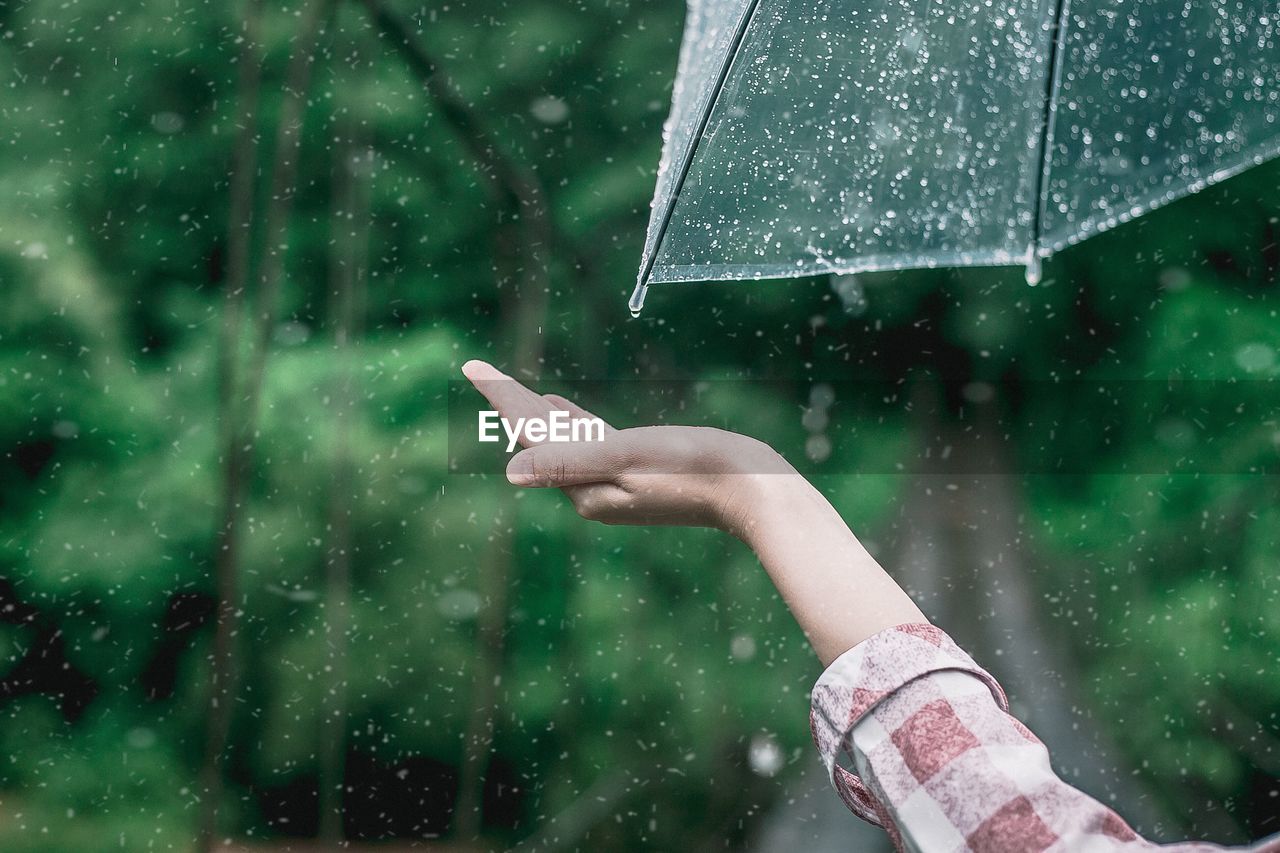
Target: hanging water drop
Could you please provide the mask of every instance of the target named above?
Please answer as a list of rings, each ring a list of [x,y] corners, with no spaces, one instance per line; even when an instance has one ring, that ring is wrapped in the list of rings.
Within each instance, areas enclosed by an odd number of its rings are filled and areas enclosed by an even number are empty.
[[[1035,286],[1041,282],[1042,276],[1042,259],[1033,246],[1028,254],[1028,257],[1025,269],[1025,278],[1028,285]]]
[[[632,318],[638,318],[641,313],[647,293],[648,285],[638,283],[628,303]]]

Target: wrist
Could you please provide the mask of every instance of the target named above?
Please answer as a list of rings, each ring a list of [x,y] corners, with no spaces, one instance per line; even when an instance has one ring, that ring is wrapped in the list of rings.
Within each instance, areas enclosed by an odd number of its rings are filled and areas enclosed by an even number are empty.
[[[744,443],[731,449],[725,464],[726,473],[719,477],[715,487],[714,506],[718,527],[753,547],[752,541],[768,521],[789,515],[788,507],[797,508],[806,503],[805,494],[813,488],[781,455],[767,445],[754,439],[746,439]]]

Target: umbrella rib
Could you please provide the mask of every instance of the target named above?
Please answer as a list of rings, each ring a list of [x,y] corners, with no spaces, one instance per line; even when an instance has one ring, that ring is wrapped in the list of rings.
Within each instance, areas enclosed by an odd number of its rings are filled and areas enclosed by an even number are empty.
[[[673,189],[671,200],[667,206],[653,244],[653,251],[647,259],[635,294],[632,298],[633,310],[637,310],[637,302],[641,303],[675,209],[699,147],[726,81],[736,59],[742,43],[761,0],[752,0],[740,18],[730,46],[695,132],[682,160]]]
[[[1032,239],[1028,260],[1029,269],[1034,265],[1038,268],[1042,238],[1042,231],[1048,200],[1048,181],[1052,157],[1051,149],[1057,110],[1057,98],[1063,61],[1066,24],[1069,0],[1055,0],[1055,10],[1048,58],[1042,116],[1040,127],[1038,157],[1039,168],[1035,181]]]

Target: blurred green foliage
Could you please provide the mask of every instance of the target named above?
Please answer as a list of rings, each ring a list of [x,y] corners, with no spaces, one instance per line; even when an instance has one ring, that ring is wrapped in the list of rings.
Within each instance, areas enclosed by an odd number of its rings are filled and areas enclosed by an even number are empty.
[[[825,281],[657,288],[638,322],[624,308],[641,242],[683,10],[677,2],[465,0],[438,6],[398,6],[509,157],[533,170],[549,199],[555,234],[539,389],[572,379],[894,380],[921,372],[1028,386],[1016,439],[1027,464],[1065,453],[1072,475],[1028,478],[1029,532],[1046,619],[1072,636],[1091,704],[1144,778],[1181,810],[1207,799],[1226,803],[1244,832],[1275,830],[1274,755],[1265,748],[1280,736],[1280,592],[1275,571],[1280,514],[1273,475],[1090,473],[1097,458],[1158,471],[1188,443],[1214,444],[1194,423],[1152,424],[1139,413],[1120,437],[1101,441],[1076,414],[1090,403],[1052,392],[1051,379],[1221,379],[1183,389],[1203,406],[1274,401],[1279,348],[1276,166],[1267,166],[1090,242],[1050,263],[1045,286],[1028,290],[1018,270],[906,273],[865,278],[866,305],[848,306]],[[3,140],[0,173],[0,525],[4,658],[0,830],[8,850],[187,849],[195,821],[209,663],[212,560],[220,486],[216,384],[238,31],[237,3],[0,2]],[[361,838],[447,835],[476,653],[477,567],[493,537],[501,477],[447,473],[447,384],[467,357],[510,358],[514,288],[493,270],[499,210],[455,132],[355,2],[337,5],[308,99],[281,317],[273,342],[248,505],[241,630],[244,677],[233,728],[226,832],[253,838],[312,834],[326,659],[323,579],[336,447],[332,396],[349,369],[357,378],[350,423],[353,608],[348,679],[348,833]],[[619,767],[639,780],[592,837],[595,849],[695,849],[739,840],[779,787],[748,769],[747,746],[761,731],[776,739],[788,764],[808,761],[806,692],[819,667],[751,555],[710,532],[607,529],[582,523],[556,494],[520,493],[515,502],[507,623],[485,829],[496,843],[522,838]],[[339,114],[361,127],[377,152],[369,212],[369,274],[356,346],[335,350],[329,289],[334,126]],[[765,385],[748,399],[712,385],[707,407],[727,424],[804,457],[803,395]],[[812,470],[844,472],[910,455],[911,412],[837,405],[831,415],[852,436]],[[818,480],[857,530],[874,532],[893,506],[901,477],[829,473]],[[270,5],[262,125],[270,138],[298,10]],[[1259,421],[1214,449],[1230,470],[1275,469],[1280,424]],[[1154,382],[1118,403],[1140,413]],[[625,400],[602,401],[602,413],[623,419]]]

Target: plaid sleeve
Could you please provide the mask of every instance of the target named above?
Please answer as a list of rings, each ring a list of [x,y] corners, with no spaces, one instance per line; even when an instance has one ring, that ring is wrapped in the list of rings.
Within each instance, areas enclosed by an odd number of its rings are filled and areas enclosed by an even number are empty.
[[[824,673],[812,692],[812,733],[837,792],[855,814],[885,829],[897,850],[1003,852],[1156,849],[1141,838],[1114,812],[1056,777],[1043,744],[1010,714],[1003,689],[941,630],[922,623],[884,630],[842,655]],[[1209,844],[1184,844],[1160,849],[1186,852],[1224,849]],[[1280,853],[1280,841],[1273,839],[1250,848],[1258,853]]]

